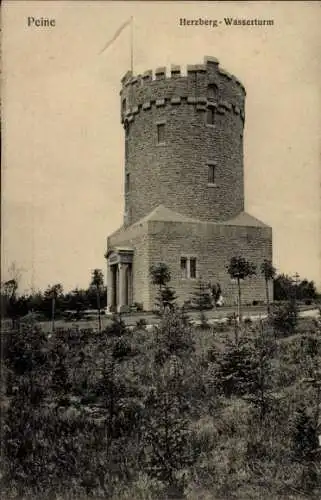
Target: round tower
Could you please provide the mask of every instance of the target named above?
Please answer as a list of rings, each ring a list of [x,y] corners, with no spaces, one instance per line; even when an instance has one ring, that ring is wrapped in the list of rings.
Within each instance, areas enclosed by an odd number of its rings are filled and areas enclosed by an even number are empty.
[[[221,68],[216,58],[206,57],[203,64],[187,66],[186,76],[182,76],[180,66],[172,66],[170,76],[166,75],[166,68],[158,68],[154,73],[150,70],[136,77],[129,72],[122,78],[121,101],[121,118],[125,133],[125,211],[124,222],[127,226],[147,215],[160,204],[174,211],[199,220],[220,221],[230,219],[244,209],[243,144],[243,133],[245,114],[245,90],[239,80]]]

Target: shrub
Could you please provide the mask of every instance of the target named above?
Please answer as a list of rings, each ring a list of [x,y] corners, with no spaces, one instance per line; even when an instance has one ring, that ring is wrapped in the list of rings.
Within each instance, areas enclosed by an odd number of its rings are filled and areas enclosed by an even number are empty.
[[[139,312],[143,312],[143,305],[142,303],[134,302],[131,308],[134,311]]]
[[[108,326],[105,329],[103,333],[107,334],[109,336],[121,336],[128,332],[128,330],[125,323],[122,318],[120,314],[114,314],[111,319],[112,319],[112,323]]]
[[[310,460],[314,458],[315,452],[318,449],[319,445],[317,433],[312,417],[307,414],[307,411],[304,405],[300,405],[297,409],[294,415],[291,423],[293,440],[293,452],[296,459],[303,460]]]
[[[216,384],[222,391],[227,398],[233,395],[243,395],[253,390],[255,385],[257,382],[257,370],[258,364],[254,354],[254,346],[247,339],[243,339],[237,344],[229,342],[226,347],[226,348],[220,355],[216,357],[216,368],[215,372],[216,378]]]
[[[206,316],[205,312],[203,311],[201,311],[200,314],[200,328],[203,329],[210,329],[210,325]]]
[[[185,324],[177,311],[168,311],[161,319],[158,330],[158,346],[157,351],[164,353],[164,359],[173,354],[184,357],[194,351],[194,343],[192,337],[191,327]]]
[[[275,307],[272,313],[272,323],[276,331],[280,335],[290,335],[294,333],[298,320],[298,311],[296,303],[293,301],[289,301],[283,305]]]
[[[147,322],[145,318],[140,318],[140,319],[136,321],[135,329],[136,328],[138,330],[146,330],[147,324]]]

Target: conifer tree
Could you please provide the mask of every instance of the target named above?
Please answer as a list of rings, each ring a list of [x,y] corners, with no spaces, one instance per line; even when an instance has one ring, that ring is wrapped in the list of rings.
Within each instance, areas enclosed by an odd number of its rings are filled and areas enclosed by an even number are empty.
[[[173,310],[177,298],[174,289],[170,287],[166,284],[158,293],[156,300],[156,304],[158,305],[158,311],[163,312],[167,310]]]
[[[296,459],[305,461],[313,459],[315,452],[319,446],[317,432],[312,417],[308,415],[305,407],[302,403],[296,410],[292,422],[293,451]]]
[[[206,316],[205,311],[212,308],[212,301],[211,292],[208,285],[200,278],[197,282],[194,290],[192,294],[192,302],[200,313],[200,320],[202,328],[207,328],[208,324]]]
[[[184,477],[179,473],[194,462],[195,457],[191,448],[190,432],[188,424],[188,418],[189,406],[184,388],[185,372],[189,357],[193,355],[194,347],[191,327],[184,322],[179,312],[174,310],[166,312],[162,317],[158,330],[158,343],[155,355],[155,383],[146,400],[145,404],[147,411],[144,427],[144,437],[145,463],[149,474],[165,482],[168,487],[168,495],[174,495],[176,499],[182,496],[185,484]]]

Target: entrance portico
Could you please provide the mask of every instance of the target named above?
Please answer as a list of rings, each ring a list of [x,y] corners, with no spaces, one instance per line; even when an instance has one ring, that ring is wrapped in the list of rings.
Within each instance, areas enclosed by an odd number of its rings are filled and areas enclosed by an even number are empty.
[[[132,273],[133,249],[129,248],[125,248],[115,247],[114,249],[109,251],[107,255],[107,306],[109,312],[124,312],[128,311],[132,302]]]

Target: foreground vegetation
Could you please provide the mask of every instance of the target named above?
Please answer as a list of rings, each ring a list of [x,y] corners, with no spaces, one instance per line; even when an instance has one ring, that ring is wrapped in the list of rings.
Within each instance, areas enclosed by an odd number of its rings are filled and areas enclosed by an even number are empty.
[[[296,499],[321,497],[321,470],[318,431],[320,395],[321,329],[320,320],[298,320],[289,306],[265,323],[253,324],[248,320],[241,325],[219,325],[209,328],[205,320],[200,328],[191,327],[184,311],[176,309],[163,314],[157,327],[147,333],[142,322],[130,333],[120,317],[115,317],[111,326],[99,332],[75,328],[56,331],[53,335],[43,333],[33,322],[3,336],[2,419],[3,455],[1,477],[2,498],[53,499],[111,498],[116,500],[176,498],[197,499]]]

